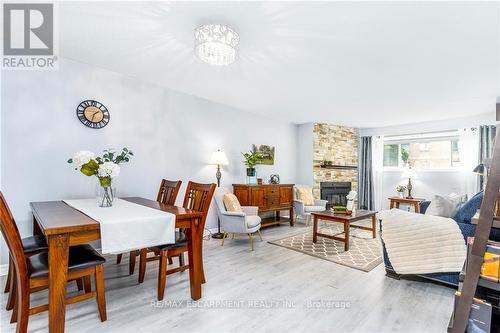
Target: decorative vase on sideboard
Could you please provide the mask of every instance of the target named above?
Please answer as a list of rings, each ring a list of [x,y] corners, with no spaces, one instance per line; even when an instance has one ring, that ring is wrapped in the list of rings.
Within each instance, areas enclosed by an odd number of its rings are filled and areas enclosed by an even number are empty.
[[[257,184],[256,168],[248,168],[246,169],[247,177],[247,184]]]

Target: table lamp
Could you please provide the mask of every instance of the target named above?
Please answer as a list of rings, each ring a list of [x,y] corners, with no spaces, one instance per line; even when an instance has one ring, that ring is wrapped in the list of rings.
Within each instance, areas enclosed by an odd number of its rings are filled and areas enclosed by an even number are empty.
[[[483,187],[482,190],[484,190],[486,186],[487,179],[489,175],[488,169],[489,171],[489,166],[491,163],[491,159],[487,158],[486,157],[483,161],[483,163],[478,164],[473,170],[473,172],[483,177],[482,182]]]
[[[217,182],[217,186],[220,187],[220,180],[222,176],[220,166],[223,165],[228,165],[228,160],[225,153],[219,149],[217,151],[213,153],[210,160],[210,164],[213,165],[217,165],[217,170],[216,174]],[[212,238],[217,239],[222,239],[224,235],[225,234],[221,233],[220,226],[220,219],[216,219],[218,220],[218,232],[213,234],[212,233]]]
[[[412,170],[411,166],[403,171],[402,178],[408,178],[408,186],[407,184],[408,194],[407,199],[413,199],[412,194],[411,196],[412,187],[411,178],[415,179],[417,178],[417,174],[413,168]]]
[[[217,165],[217,170],[216,174],[217,182],[218,187],[220,187],[220,180],[222,176],[220,166],[223,165],[228,165],[228,160],[224,152],[219,149],[217,151],[213,153],[210,160],[210,164],[213,165]]]

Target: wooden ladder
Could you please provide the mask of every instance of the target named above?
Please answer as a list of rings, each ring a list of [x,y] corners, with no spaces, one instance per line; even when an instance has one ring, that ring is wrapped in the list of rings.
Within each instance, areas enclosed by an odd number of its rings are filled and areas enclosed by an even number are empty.
[[[495,207],[499,195],[500,185],[500,131],[497,132],[493,154],[485,191],[481,205],[478,223],[476,228],[474,241],[468,258],[465,277],[460,295],[455,310],[451,333],[464,333],[466,330],[470,313],[477,287],[483,262],[487,244],[494,219]]]

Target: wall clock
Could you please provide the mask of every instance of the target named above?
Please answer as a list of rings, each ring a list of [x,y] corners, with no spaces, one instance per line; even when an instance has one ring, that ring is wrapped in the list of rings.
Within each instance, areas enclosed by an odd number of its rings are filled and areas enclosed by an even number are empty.
[[[90,128],[99,129],[104,127],[108,124],[110,119],[110,115],[108,109],[101,103],[97,101],[93,100],[85,100],[79,104],[76,111],[78,119],[86,126]]]

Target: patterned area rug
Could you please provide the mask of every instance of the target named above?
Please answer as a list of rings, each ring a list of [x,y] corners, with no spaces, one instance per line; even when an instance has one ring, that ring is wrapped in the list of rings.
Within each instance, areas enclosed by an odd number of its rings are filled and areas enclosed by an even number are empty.
[[[375,267],[382,263],[382,249],[379,237],[373,239],[370,231],[368,231],[352,228],[350,231],[349,251],[344,251],[344,243],[339,241],[332,240],[322,237],[318,237],[317,243],[312,243],[312,228],[309,228],[307,232],[284,238],[271,241],[269,243],[307,254],[313,256],[367,272],[371,271]],[[343,225],[339,223],[328,223],[327,226],[319,228],[321,233],[343,236]],[[364,225],[364,222],[357,222],[355,224]],[[366,226],[372,226],[368,220]]]

